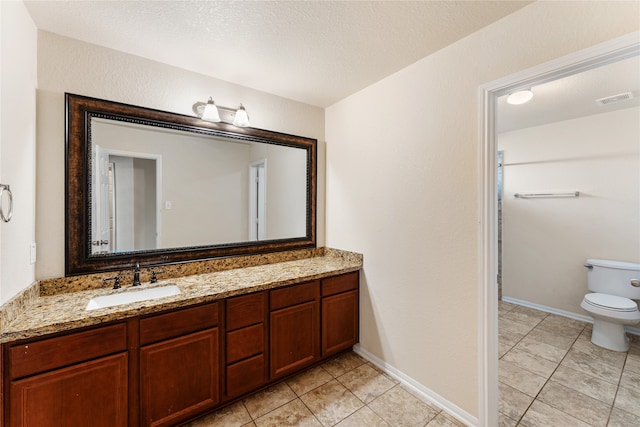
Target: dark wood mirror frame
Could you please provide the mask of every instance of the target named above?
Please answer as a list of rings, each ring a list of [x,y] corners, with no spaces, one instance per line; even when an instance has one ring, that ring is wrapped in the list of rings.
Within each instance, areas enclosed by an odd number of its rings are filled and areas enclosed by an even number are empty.
[[[178,263],[198,260],[310,248],[316,247],[316,194],[317,140],[253,128],[241,128],[223,123],[212,123],[194,117],[66,93],[65,98],[66,117],[65,130],[66,149],[65,192],[65,276],[116,270],[131,267],[137,263],[143,266]],[[306,149],[307,163],[306,236],[297,238],[223,244],[91,255],[91,213],[89,208],[91,204],[90,160],[91,156],[90,123],[91,117],[115,118],[133,123],[146,124],[176,130],[181,130],[231,139],[266,143]]]

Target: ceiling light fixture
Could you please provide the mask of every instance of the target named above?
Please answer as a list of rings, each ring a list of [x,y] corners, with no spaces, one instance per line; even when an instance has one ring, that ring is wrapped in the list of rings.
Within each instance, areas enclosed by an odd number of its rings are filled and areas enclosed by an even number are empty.
[[[514,105],[520,105],[530,101],[533,97],[533,92],[529,89],[525,90],[521,90],[510,94],[507,98],[507,103]]]
[[[250,124],[248,115],[242,103],[237,110],[230,108],[216,105],[211,96],[206,103],[202,102],[198,102],[194,103],[192,109],[194,113],[203,120],[214,122],[222,122],[232,124],[238,127],[248,127]]]

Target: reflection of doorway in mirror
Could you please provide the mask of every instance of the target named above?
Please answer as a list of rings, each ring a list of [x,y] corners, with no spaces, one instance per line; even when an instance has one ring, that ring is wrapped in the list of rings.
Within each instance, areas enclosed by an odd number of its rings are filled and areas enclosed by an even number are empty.
[[[265,240],[266,234],[266,159],[262,159],[251,164],[249,170],[249,237],[250,241]]]
[[[97,181],[102,181],[95,185],[92,224],[94,242],[109,243],[100,246],[99,251],[95,249],[91,253],[107,253],[154,249],[158,248],[160,243],[160,226],[159,203],[161,191],[161,156],[156,154],[127,152],[96,147],[97,164],[95,174]]]

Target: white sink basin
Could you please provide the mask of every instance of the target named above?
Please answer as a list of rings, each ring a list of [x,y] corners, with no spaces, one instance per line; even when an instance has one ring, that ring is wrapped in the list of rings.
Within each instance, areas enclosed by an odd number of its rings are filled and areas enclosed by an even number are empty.
[[[178,286],[174,284],[168,285],[140,290],[129,290],[109,295],[95,297],[90,300],[85,310],[91,310],[138,302],[140,301],[151,300],[180,294],[181,292]]]

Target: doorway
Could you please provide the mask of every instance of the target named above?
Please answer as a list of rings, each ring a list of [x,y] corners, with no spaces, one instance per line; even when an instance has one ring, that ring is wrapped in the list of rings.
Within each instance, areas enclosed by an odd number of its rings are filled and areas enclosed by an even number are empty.
[[[479,355],[480,369],[479,374],[480,423],[485,426],[498,425],[498,292],[497,280],[498,274],[498,217],[497,174],[498,168],[497,151],[497,102],[498,98],[512,92],[555,80],[635,56],[640,55],[640,43],[638,43],[638,34],[634,33],[593,47],[487,84],[480,87],[481,140],[479,168],[480,216],[480,244],[479,253],[480,265],[479,292],[481,296],[481,310],[479,310]]]

